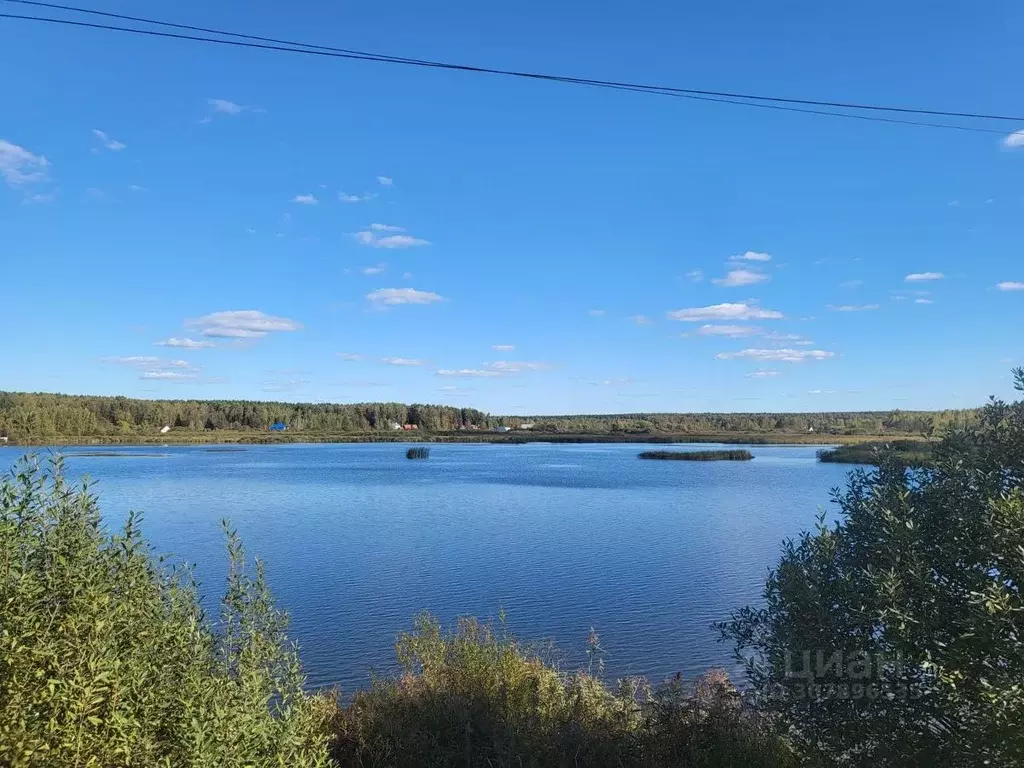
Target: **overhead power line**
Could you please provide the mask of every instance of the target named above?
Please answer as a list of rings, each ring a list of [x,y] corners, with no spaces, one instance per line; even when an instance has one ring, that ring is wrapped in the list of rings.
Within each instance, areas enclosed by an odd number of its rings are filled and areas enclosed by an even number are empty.
[[[979,120],[1024,122],[1024,117],[877,105],[789,98],[633,83],[492,68],[388,55],[337,47],[312,44],[150,19],[34,0],[0,0],[6,2],[129,21],[138,23],[221,36],[215,38],[88,22],[70,19],[0,13],[0,18],[34,21],[54,24],[248,48],[357,60],[514,77],[685,98],[703,101],[898,124],[1000,134],[1006,132],[976,126],[916,121],[866,114],[807,108],[816,107],[928,116],[952,117]]]

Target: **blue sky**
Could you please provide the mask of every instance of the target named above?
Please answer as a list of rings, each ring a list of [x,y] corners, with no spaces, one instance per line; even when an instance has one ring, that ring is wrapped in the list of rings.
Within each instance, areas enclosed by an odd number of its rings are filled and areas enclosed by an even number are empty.
[[[438,402],[508,413],[815,410],[966,407],[1010,392],[1009,367],[1024,362],[1019,335],[1024,309],[1024,158],[1024,125],[996,124],[1003,134],[970,133],[846,120],[528,81],[255,51],[0,20],[0,66],[6,74],[0,122],[0,264],[4,274],[1,389],[159,397]],[[541,4],[416,3],[105,2],[91,8],[414,57],[689,87],[1011,114],[1023,113],[1019,58],[1024,6],[1005,0],[991,3],[733,4]],[[2,12],[31,13],[34,9],[0,3]]]

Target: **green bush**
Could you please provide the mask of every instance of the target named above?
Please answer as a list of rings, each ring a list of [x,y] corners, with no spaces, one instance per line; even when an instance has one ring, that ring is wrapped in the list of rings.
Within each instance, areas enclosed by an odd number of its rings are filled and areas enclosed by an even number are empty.
[[[804,754],[832,764],[883,766],[1020,766],[1024,760],[1024,502],[1024,404],[991,401],[973,426],[948,432],[934,448],[931,468],[910,468],[893,453],[881,457],[877,471],[852,471],[845,492],[835,492],[845,517],[831,528],[820,518],[817,530],[785,544],[780,564],[767,580],[764,609],[745,608],[720,628],[744,658],[758,709],[774,717]],[[1024,391],[1024,369],[1015,371],[1017,389]]]
[[[333,710],[329,699],[306,695],[296,652],[285,639],[285,617],[274,608],[258,563],[253,577],[245,573],[243,552],[235,534],[227,530],[230,571],[219,624],[212,628],[200,609],[196,586],[188,570],[170,569],[154,558],[139,533],[137,516],[130,516],[121,534],[107,534],[87,483],[75,488],[64,481],[59,458],[44,466],[29,456],[0,485],[0,766],[327,766],[326,724]]]
[[[375,680],[370,690],[357,693],[352,703],[338,714],[336,756],[341,765],[382,766],[730,766],[776,768],[795,764],[789,751],[742,702],[724,673],[710,673],[697,681],[695,691],[686,690],[679,678],[654,688],[642,680],[621,680],[614,692],[590,671],[565,675],[511,637],[473,619],[462,619],[454,632],[443,632],[437,620],[425,615],[416,620],[413,632],[400,636],[395,649],[404,674],[394,679]],[[593,634],[590,649],[593,661],[601,652]]]

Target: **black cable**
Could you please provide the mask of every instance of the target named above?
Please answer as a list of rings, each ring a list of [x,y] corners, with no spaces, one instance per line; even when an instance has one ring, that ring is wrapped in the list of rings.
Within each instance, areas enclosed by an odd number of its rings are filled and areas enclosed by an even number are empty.
[[[585,84],[703,96],[813,106],[989,120],[1024,122],[1024,117],[900,107],[779,97],[639,84],[499,69],[380,54],[343,48],[304,43],[157,20],[35,0],[0,0],[0,1],[86,14],[242,39],[321,51],[339,53],[377,61],[499,75]]]
[[[298,47],[213,38],[47,17],[0,13],[0,18],[43,22],[83,28],[132,33],[156,37],[203,42],[239,47],[314,55],[337,58],[385,63],[396,63],[435,68],[482,72],[634,92],[808,114],[812,114],[879,122],[1004,135],[1005,131],[969,126],[906,120],[795,107],[740,100],[766,97],[716,96],[680,89],[549,75],[498,70],[393,57],[356,51],[344,51],[340,49],[326,49],[322,46]],[[0,2],[29,2],[29,0],[0,0]],[[958,114],[923,111],[924,114]],[[993,119],[1015,119],[994,116]],[[828,103],[796,101],[798,103]],[[891,108],[895,111],[914,111]],[[891,109],[881,107],[872,109]]]

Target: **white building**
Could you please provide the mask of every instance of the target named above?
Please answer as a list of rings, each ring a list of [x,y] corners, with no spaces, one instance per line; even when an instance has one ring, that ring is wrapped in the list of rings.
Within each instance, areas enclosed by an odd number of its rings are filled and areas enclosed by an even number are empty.
[[[168,433],[171,429],[171,427],[169,426],[163,426],[160,430],[160,434],[164,434]]]
[[[519,429],[522,430],[529,430],[534,428],[535,427],[535,423],[523,423],[519,425]]]

